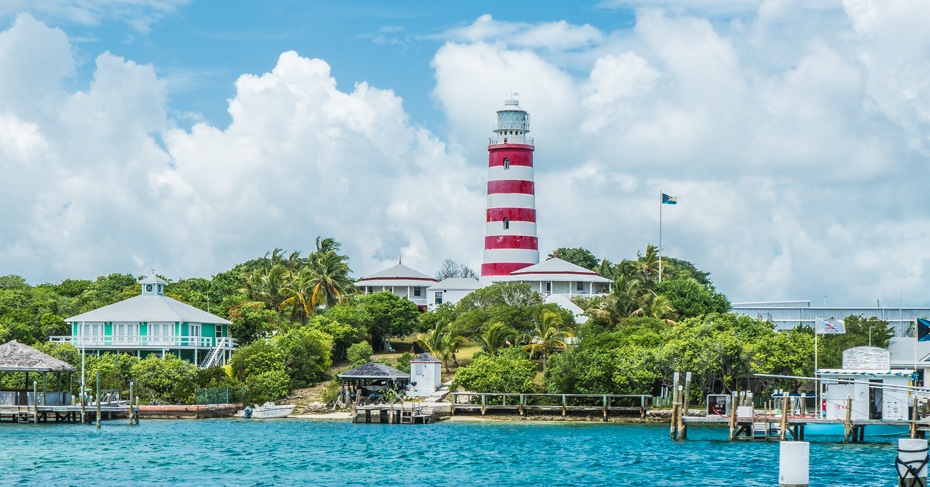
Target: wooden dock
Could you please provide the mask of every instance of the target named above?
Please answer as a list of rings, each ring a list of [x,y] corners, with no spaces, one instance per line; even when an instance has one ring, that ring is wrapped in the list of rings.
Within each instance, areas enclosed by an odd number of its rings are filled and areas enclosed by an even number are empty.
[[[20,406],[2,405],[0,409],[0,421],[35,423],[44,422],[64,422],[68,423],[81,422],[82,409],[80,405],[48,406],[38,405]],[[140,406],[132,406],[132,413],[128,404],[122,405],[101,405],[99,409],[94,405],[86,406],[84,410],[84,423],[95,423],[98,410],[102,419],[108,419],[128,418],[132,416],[138,418]]]
[[[611,414],[620,414],[639,413],[641,419],[645,419],[646,413],[651,407],[652,395],[594,394],[543,394],[479,393],[461,392],[450,394],[452,405],[452,414],[459,412],[479,413],[483,416],[489,412],[500,412],[525,416],[531,413],[557,413],[564,417],[570,413],[577,412],[600,414],[606,422]]]
[[[383,404],[354,406],[352,413],[352,423],[406,424],[427,424],[437,422],[441,416],[438,404],[411,403],[398,403],[394,404]]]

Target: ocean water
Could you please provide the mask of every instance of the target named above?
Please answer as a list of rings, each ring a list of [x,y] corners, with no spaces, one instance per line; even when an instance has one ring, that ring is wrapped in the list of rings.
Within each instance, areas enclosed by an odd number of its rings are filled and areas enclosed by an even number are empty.
[[[726,428],[691,426],[688,441],[670,442],[667,425],[513,422],[443,422],[431,425],[352,424],[346,421],[293,419],[261,421],[222,419],[214,420],[144,420],[132,428],[124,421],[104,422],[100,431],[91,426],[56,424],[0,424],[0,485],[235,485],[258,486],[285,485],[511,485],[778,486],[778,442],[728,442]],[[882,439],[854,445],[837,444],[838,438],[823,438],[811,444],[811,486],[895,486],[896,439]]]

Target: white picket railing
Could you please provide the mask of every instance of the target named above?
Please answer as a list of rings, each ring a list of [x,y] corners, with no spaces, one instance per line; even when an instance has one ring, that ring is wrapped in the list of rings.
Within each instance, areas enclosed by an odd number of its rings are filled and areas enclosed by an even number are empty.
[[[223,350],[234,350],[237,345],[237,340],[229,337],[214,338],[210,337],[160,337],[138,336],[105,336],[51,336],[48,341],[55,343],[69,343],[77,347],[139,348],[213,348],[222,346]]]

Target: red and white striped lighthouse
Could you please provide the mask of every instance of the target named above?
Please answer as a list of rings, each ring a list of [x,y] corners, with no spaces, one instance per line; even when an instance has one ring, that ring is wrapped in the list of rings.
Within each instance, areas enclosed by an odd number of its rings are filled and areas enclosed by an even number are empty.
[[[488,147],[489,161],[485,248],[481,273],[483,277],[505,276],[516,270],[539,263],[538,241],[536,234],[536,220],[533,157],[533,139],[526,135],[529,131],[529,114],[520,108],[517,99],[506,100],[503,109],[497,111],[497,125]]]

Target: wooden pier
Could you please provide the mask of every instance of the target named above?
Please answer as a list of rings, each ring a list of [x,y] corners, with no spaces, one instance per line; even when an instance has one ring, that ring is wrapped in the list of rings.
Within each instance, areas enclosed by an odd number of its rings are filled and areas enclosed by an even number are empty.
[[[356,406],[352,407],[352,423],[408,424],[427,424],[437,422],[441,416],[439,404],[409,403],[397,403],[395,404],[383,404]]]
[[[564,417],[573,412],[593,413],[602,415],[604,421],[608,421],[609,416],[613,413],[639,413],[641,419],[645,419],[646,413],[650,408],[653,395],[596,394],[530,394],[498,393],[476,393],[462,392],[450,394],[452,403],[452,414],[459,412],[479,413],[483,416],[489,412],[502,412],[524,416],[530,413],[557,413]]]
[[[0,422],[8,421],[10,422],[43,423],[49,422],[82,423],[82,409],[81,405],[49,406],[37,405],[21,406],[1,405],[0,410]],[[89,405],[83,408],[84,423],[95,423],[99,412],[101,420],[106,419],[132,418],[137,424],[140,410],[139,406],[132,406],[132,410],[128,404],[120,405],[101,405],[99,409],[94,405]]]

